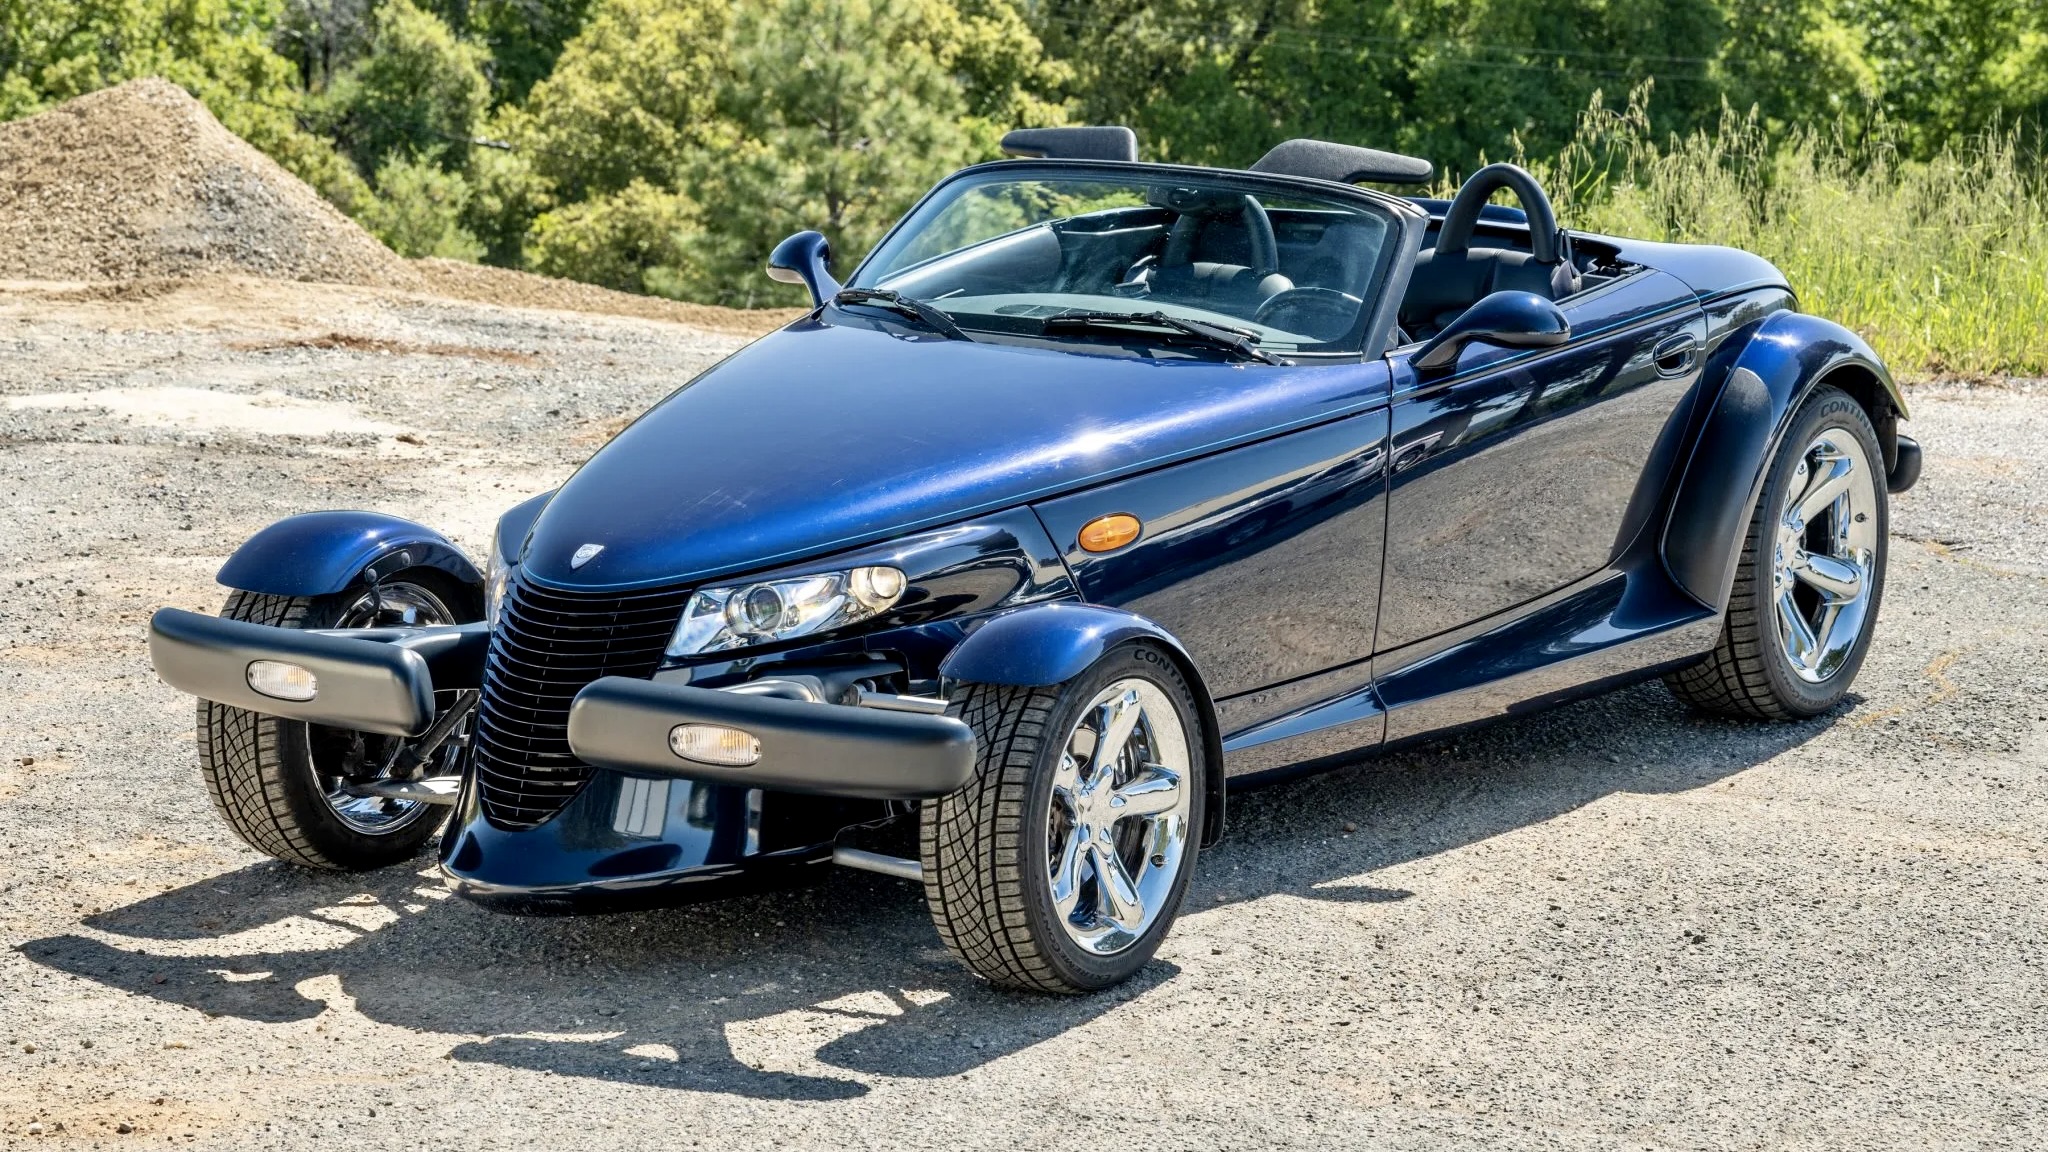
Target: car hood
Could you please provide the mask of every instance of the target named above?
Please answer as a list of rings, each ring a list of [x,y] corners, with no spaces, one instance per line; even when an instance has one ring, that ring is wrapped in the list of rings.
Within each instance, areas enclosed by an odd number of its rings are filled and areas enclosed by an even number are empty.
[[[708,578],[775,566],[1028,501],[1381,402],[1389,375],[1384,363],[1291,367],[1110,356],[1004,344],[959,341],[805,320],[759,341],[710,369],[654,407],[593,456],[542,509],[521,552],[522,569],[544,583],[571,588],[619,589]],[[588,544],[603,549],[576,568],[571,558]]]

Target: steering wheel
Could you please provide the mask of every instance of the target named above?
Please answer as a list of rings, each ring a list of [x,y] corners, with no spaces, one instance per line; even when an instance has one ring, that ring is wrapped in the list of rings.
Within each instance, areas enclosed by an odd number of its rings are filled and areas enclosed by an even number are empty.
[[[1448,256],[1468,252],[1482,211],[1494,193],[1505,188],[1514,192],[1527,218],[1534,262],[1545,265],[1558,265],[1564,258],[1560,232],[1553,206],[1535,178],[1525,169],[1509,163],[1496,163],[1481,168],[1463,183],[1447,211],[1439,232],[1435,252]]]
[[[1335,289],[1310,286],[1283,289],[1260,304],[1253,317],[1254,322],[1291,331],[1299,331],[1326,341],[1338,339],[1348,332],[1364,305],[1363,298]],[[1273,317],[1290,311],[1298,312],[1302,318],[1284,323],[1274,322]]]
[[[1246,194],[1243,198],[1241,218],[1246,230],[1250,249],[1251,265],[1255,274],[1262,279],[1278,272],[1279,264],[1277,237],[1268,212],[1254,195]]]
[[[1239,198],[1236,211],[1245,228],[1249,250],[1250,266],[1257,279],[1261,280],[1278,272],[1279,260],[1277,237],[1269,215],[1254,195],[1246,194]],[[1221,218],[1227,214],[1227,207],[1222,211],[1199,214],[1190,212],[1182,214],[1174,223],[1159,263],[1162,268],[1184,267],[1194,262],[1194,250],[1201,223],[1205,218]]]

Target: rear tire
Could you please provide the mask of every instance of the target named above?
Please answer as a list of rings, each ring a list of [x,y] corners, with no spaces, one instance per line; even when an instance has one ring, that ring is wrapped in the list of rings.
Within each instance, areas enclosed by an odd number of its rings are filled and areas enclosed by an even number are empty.
[[[1195,865],[1203,813],[1206,746],[1195,694],[1169,656],[1148,644],[1116,648],[1074,680],[1058,686],[1030,688],[969,684],[954,689],[950,711],[975,729],[978,760],[976,777],[961,791],[923,805],[920,846],[927,903],[943,942],[973,971],[996,985],[1072,995],[1106,988],[1130,977],[1150,960],[1174,921]],[[1105,756],[1097,755],[1120,730],[1127,733]]]
[[[1774,457],[1744,542],[1720,638],[1706,660],[1664,677],[1673,693],[1692,706],[1711,713],[1770,720],[1797,720],[1821,714],[1836,706],[1850,688],[1871,643],[1883,593],[1888,543],[1888,493],[1877,435],[1864,409],[1842,391],[1822,384],[1802,403]],[[1842,490],[1831,499],[1824,499],[1834,484]]]
[[[197,739],[202,776],[217,810],[237,836],[254,849],[286,863],[325,871],[364,871],[412,860],[440,828],[444,809],[411,801],[359,804],[346,814],[329,795],[339,777],[352,772],[363,758],[381,753],[388,739],[290,720],[203,700],[198,703]],[[365,589],[356,587],[328,597],[295,597],[235,591],[227,599],[220,616],[281,628],[306,629],[357,626]],[[466,599],[459,590],[439,586],[415,573],[402,573],[382,585],[389,592],[418,594],[422,605],[445,618],[421,622],[454,623]]]

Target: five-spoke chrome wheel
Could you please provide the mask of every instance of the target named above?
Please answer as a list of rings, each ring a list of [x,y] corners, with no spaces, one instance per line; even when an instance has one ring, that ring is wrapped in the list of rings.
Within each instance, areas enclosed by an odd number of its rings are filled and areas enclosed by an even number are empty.
[[[1165,692],[1147,680],[1119,679],[1097,694],[1083,710],[1064,745],[1053,779],[1048,821],[1048,865],[1054,909],[1070,939],[1099,956],[1120,952],[1142,937],[1151,926],[1179,872],[1188,841],[1191,798],[1189,738]]]
[[[1057,684],[1032,686],[962,683],[952,687],[950,710],[976,733],[976,774],[964,788],[925,804],[920,816],[920,852],[926,896],[937,930],[949,949],[984,978],[1009,986],[1070,994],[1102,989],[1128,978],[1149,962],[1175,921],[1198,860],[1212,797],[1220,785],[1197,692],[1176,657],[1162,646],[1140,641],[1112,647],[1081,672]]]
[[[1830,425],[1811,438],[1797,465],[1777,522],[1770,588],[1780,645],[1794,675],[1816,685],[1837,674],[1862,634],[1870,599],[1878,529],[1875,513],[1878,475],[1860,440],[1846,428]]]

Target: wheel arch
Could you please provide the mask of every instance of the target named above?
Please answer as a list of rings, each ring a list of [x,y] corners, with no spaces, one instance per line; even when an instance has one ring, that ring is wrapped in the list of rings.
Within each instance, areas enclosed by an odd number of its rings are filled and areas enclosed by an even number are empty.
[[[1121,609],[1068,601],[1031,605],[995,614],[947,654],[939,669],[942,681],[986,683],[1020,687],[1056,686],[1080,674],[1111,650],[1126,643],[1151,643],[1163,650],[1189,684],[1196,699],[1205,752],[1203,848],[1219,841],[1225,824],[1225,777],[1220,725],[1212,697],[1197,666],[1180,641],[1156,622]]]
[[[1898,460],[1898,424],[1908,409],[1891,374],[1869,345],[1850,330],[1821,318],[1790,311],[1773,314],[1750,329],[1731,357],[1716,357],[1727,366],[1721,388],[1697,436],[1675,492],[1662,541],[1663,562],[1676,584],[1714,611],[1725,611],[1745,530],[1771,460],[1795,411],[1814,389],[1826,383],[1853,397],[1873,420],[1888,473]]]
[[[482,575],[465,555],[439,532],[399,517],[367,511],[328,511],[302,514],[281,520],[256,533],[230,556],[215,578],[221,585],[242,591],[287,596],[319,596],[339,592],[359,580],[380,581],[408,569],[423,568],[439,571],[482,601]]]

